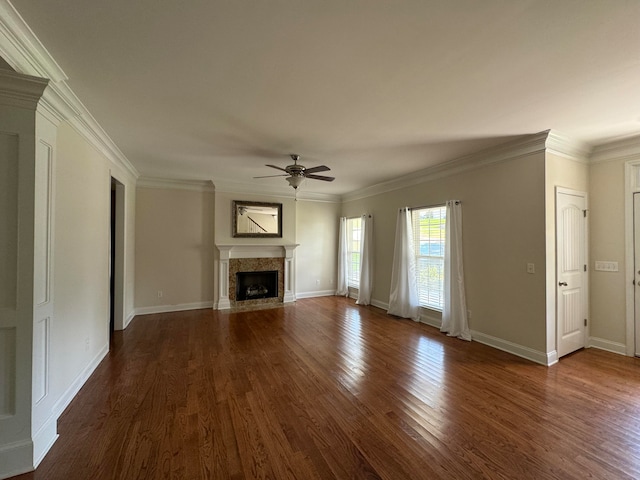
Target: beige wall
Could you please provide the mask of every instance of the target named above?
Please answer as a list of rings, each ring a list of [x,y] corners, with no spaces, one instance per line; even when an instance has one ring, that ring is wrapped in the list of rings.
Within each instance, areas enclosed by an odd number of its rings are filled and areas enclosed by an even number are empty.
[[[165,306],[178,306],[178,308],[190,308],[211,306],[214,294],[213,271],[213,256],[214,252],[213,235],[214,211],[214,193],[176,189],[138,188],[136,199],[136,252],[135,305],[137,309]],[[160,290],[163,297],[157,296]]]
[[[271,245],[296,244],[296,213],[297,203],[293,197],[286,197],[259,195],[254,195],[243,193],[216,192],[215,197],[215,244],[258,244]],[[232,202],[235,200],[242,200],[260,202],[282,203],[283,207],[283,233],[282,238],[266,238],[262,239],[250,238],[234,238],[232,235]]]
[[[337,264],[337,247],[340,203],[320,202],[297,200],[296,235],[298,246],[296,250],[296,292],[298,296],[325,295],[334,294]]]
[[[88,369],[93,368],[108,350],[109,332],[109,257],[110,179],[113,174],[125,185],[126,204],[125,261],[125,316],[132,316],[134,266],[130,256],[133,249],[133,234],[131,227],[135,219],[131,213],[135,199],[134,187],[135,179],[111,163],[91,146],[64,122],[58,129],[58,149],[56,162],[54,264],[54,316],[51,331],[51,395],[65,405],[83,382]]]
[[[626,344],[625,277],[625,229],[624,206],[624,160],[609,162],[592,164],[590,168],[590,204],[589,208],[590,240],[590,263],[591,267],[590,280],[590,315],[591,319],[590,334],[592,338],[601,339],[619,344]],[[603,272],[595,271],[593,266],[597,260],[616,261],[619,265],[619,272]]]
[[[382,304],[388,303],[397,210],[403,206],[415,207],[441,204],[450,199],[460,199],[463,205],[463,244],[468,308],[472,313],[469,323],[474,332],[493,337],[541,352],[545,349],[545,262],[544,153],[535,154],[430,181],[411,187],[359,200],[347,202],[343,205],[342,214],[348,216],[370,213],[374,216],[375,268],[373,299]],[[536,263],[536,275],[526,274],[526,263]]]

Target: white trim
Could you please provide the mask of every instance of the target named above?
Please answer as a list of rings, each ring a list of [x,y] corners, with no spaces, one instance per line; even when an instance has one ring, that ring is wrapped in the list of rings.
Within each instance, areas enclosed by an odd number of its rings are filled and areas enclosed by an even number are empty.
[[[138,177],[136,184],[137,188],[173,189],[180,190],[184,190],[202,192],[214,192],[215,188],[211,180],[184,180],[148,177]]]
[[[622,355],[626,355],[626,350],[627,346],[623,343],[615,342],[608,340],[596,337],[589,337],[589,347],[598,349]]]
[[[501,350],[542,365],[549,366],[553,365],[558,362],[557,352],[555,350],[551,352],[547,353],[539,351],[511,342],[479,332],[471,330],[473,341]],[[425,313],[423,308],[420,318],[420,323],[439,329],[441,325],[442,320]],[[382,302],[376,299],[372,299],[371,305],[386,311],[388,310],[388,303]]]
[[[422,309],[422,311],[420,315],[420,322],[433,327],[439,330],[441,328],[442,324],[442,320],[427,314],[423,313],[425,309]]]
[[[628,161],[640,159],[640,136],[636,135],[597,146],[594,149],[590,159],[591,163],[603,163],[620,160]]]
[[[216,192],[238,194],[259,194],[266,197],[291,198],[296,198],[299,200],[316,201],[321,202],[338,203],[342,200],[339,195],[317,193],[305,191],[304,186],[300,187],[297,192],[292,188],[284,183],[281,185],[275,185],[264,182],[260,184],[250,183],[236,182],[214,179],[215,188]]]
[[[59,436],[57,432],[57,420],[59,415],[52,414],[33,437],[33,465],[36,469],[58,438]]]
[[[127,316],[124,324],[124,328],[122,329],[126,329],[135,316],[136,314],[134,308]]]
[[[514,141],[506,143],[446,162],[435,165],[400,177],[395,179],[342,195],[342,201],[352,201],[412,186],[490,165],[534,154],[545,150],[550,130],[539,133],[527,136]]]
[[[625,285],[625,304],[626,308],[625,331],[626,346],[625,351],[626,355],[633,356],[636,354],[635,342],[635,288],[633,284],[635,267],[634,250],[634,194],[640,191],[640,185],[636,176],[637,171],[640,166],[640,160],[634,160],[625,162],[624,208],[625,222],[624,226],[625,242]]]
[[[103,347],[76,378],[62,395],[52,409],[53,415],[56,419],[61,415],[77,394],[95,370],[100,363],[106,356],[108,352],[108,344],[103,346]]]
[[[546,152],[575,161],[582,164],[590,164],[589,158],[593,151],[593,147],[586,143],[577,141],[566,136],[554,130],[550,130],[547,138],[546,145]]]
[[[199,302],[179,304],[142,307],[135,308],[135,315],[146,315],[150,314],[174,312],[203,309],[209,309],[213,307],[213,301],[206,301],[204,302]]]
[[[558,362],[557,351],[546,353],[539,351],[508,341],[479,332],[471,330],[472,339],[478,342],[520,357],[545,366],[550,366]]]
[[[371,305],[375,307],[379,308],[387,312],[389,308],[389,304],[375,299],[372,299],[371,301]]]
[[[64,72],[10,2],[6,0],[0,0],[0,52],[9,65],[17,71],[25,72],[36,76],[49,78],[55,82],[66,81],[68,78]]]
[[[299,299],[311,298],[329,296],[335,296],[336,292],[335,290],[320,290],[322,291],[297,292],[296,293],[296,298]]]
[[[19,73],[51,79],[43,97],[43,103],[49,112],[61,120],[68,120],[70,125],[95,148],[115,165],[127,172],[135,179],[139,173],[95,119],[67,84],[68,78],[64,72],[10,2],[6,0],[0,0],[0,53],[7,63]]]
[[[35,470],[32,461],[33,443],[29,439],[24,441],[7,444],[0,446],[0,479],[5,479]]]

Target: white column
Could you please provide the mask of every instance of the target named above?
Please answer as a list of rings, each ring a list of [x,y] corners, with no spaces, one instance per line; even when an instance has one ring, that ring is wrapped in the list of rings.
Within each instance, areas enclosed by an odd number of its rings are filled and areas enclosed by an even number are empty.
[[[295,272],[294,263],[295,257],[294,252],[297,245],[287,245],[283,246],[285,251],[284,266],[285,273],[284,284],[284,293],[283,302],[287,303],[296,302],[295,289]]]
[[[218,310],[226,310],[231,308],[229,296],[229,263],[231,246],[217,246],[219,253],[219,262],[218,301]]]

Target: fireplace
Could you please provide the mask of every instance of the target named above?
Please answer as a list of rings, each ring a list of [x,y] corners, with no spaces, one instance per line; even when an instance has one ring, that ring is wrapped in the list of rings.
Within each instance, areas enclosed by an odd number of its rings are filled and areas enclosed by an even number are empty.
[[[240,272],[236,272],[236,301],[252,300],[278,297],[278,270],[264,271]]]
[[[216,244],[219,253],[218,270],[218,300],[214,305],[214,309],[224,310],[269,308],[276,305],[295,302],[294,251],[297,245],[266,245],[248,244],[228,245]],[[244,293],[240,292],[237,285],[239,278],[238,273],[263,273],[266,272],[277,272],[275,279],[275,285],[272,289],[261,281],[248,280],[248,285],[243,286]],[[247,287],[252,287],[250,291],[251,295],[247,297]],[[268,290],[267,296],[261,292]]]

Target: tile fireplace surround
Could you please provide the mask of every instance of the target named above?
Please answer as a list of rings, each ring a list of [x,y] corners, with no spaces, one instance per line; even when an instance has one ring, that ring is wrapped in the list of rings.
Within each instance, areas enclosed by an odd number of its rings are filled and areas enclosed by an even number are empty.
[[[228,310],[247,306],[258,309],[261,305],[268,306],[280,303],[295,302],[294,255],[295,248],[299,245],[261,245],[235,244],[233,245],[216,245],[219,252],[218,285],[218,295],[217,310]],[[279,270],[279,294],[277,298],[236,302],[235,295],[236,273],[240,271],[263,271],[266,270]]]

